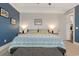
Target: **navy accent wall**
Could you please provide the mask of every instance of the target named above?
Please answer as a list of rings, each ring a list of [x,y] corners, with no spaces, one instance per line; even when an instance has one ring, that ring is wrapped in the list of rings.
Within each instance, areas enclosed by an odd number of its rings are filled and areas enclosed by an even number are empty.
[[[1,7],[7,11],[8,11],[10,15],[9,18],[8,18],[1,16],[0,17],[0,46],[1,46],[13,40],[13,39],[17,34],[18,36],[19,30],[19,12],[9,4],[7,3],[0,3],[0,7]],[[11,17],[12,18],[16,20],[16,25],[12,25],[10,22]]]
[[[79,5],[75,7],[75,27],[78,27],[79,28]],[[79,29],[77,29],[75,31],[75,41],[78,42],[79,42]]]

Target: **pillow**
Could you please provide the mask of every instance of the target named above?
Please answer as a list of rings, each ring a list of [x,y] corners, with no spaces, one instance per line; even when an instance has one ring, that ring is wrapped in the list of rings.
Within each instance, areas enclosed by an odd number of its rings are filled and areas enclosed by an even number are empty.
[[[48,34],[48,30],[39,30],[39,33],[42,34]]]
[[[37,30],[31,29],[29,29],[27,33],[32,34],[37,33]]]
[[[47,29],[28,29],[27,33],[30,34],[48,34],[49,33]]]

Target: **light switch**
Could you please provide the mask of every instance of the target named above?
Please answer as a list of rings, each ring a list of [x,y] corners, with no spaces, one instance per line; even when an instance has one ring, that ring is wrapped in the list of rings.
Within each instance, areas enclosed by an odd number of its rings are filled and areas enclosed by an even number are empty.
[[[75,28],[78,29],[78,27]]]

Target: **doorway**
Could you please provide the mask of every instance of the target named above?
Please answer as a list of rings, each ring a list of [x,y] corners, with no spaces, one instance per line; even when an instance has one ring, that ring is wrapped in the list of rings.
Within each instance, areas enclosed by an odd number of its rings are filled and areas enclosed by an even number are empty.
[[[67,15],[67,40],[71,42],[72,44],[74,40],[73,36],[74,38],[74,15],[75,14],[71,13]]]

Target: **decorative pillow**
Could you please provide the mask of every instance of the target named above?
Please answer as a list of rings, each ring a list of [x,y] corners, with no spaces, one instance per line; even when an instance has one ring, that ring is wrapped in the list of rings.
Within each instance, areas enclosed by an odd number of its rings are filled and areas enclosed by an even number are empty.
[[[27,33],[32,34],[37,33],[37,30],[33,29],[28,29]]]
[[[49,33],[47,29],[28,29],[27,33],[32,34],[48,34]]]
[[[48,30],[39,30],[39,33],[42,34],[48,34]]]

